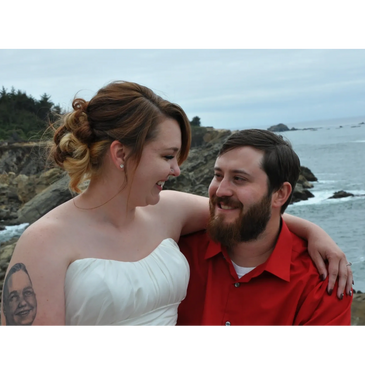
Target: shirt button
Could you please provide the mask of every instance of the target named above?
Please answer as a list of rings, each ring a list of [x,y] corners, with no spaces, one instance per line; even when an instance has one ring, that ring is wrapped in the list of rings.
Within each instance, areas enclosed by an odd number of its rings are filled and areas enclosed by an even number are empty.
[[[234,285],[237,289],[240,285],[240,283],[235,283]]]
[[[231,324],[228,320],[225,324],[226,326],[230,326]]]

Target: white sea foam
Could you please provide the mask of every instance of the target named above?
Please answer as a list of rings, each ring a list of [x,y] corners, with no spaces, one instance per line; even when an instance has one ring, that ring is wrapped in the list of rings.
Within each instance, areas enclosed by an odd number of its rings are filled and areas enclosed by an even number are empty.
[[[337,182],[337,180],[320,180],[317,182],[312,182],[312,183],[314,186],[319,185],[332,184]]]
[[[334,194],[334,190],[325,190],[323,191],[311,191],[314,196],[314,197],[307,199],[309,200],[301,201],[294,204],[298,206],[301,205],[328,204],[336,204],[346,202],[352,199],[365,199],[365,191],[363,190],[350,190],[345,192],[347,192],[355,195],[353,198],[352,196],[336,199],[328,199]]]
[[[7,226],[6,225],[5,230],[0,231],[0,243],[9,240],[13,237],[20,236],[28,225],[30,224],[26,223],[23,223],[23,224],[12,226]]]

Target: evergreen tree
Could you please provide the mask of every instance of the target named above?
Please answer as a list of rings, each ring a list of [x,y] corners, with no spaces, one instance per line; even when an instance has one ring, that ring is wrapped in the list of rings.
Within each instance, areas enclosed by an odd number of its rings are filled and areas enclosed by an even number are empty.
[[[193,121],[190,121],[191,126],[196,127],[200,127],[201,124],[200,119],[198,116],[196,116],[191,120]]]
[[[49,121],[52,121],[54,113],[62,114],[62,111],[59,105],[55,105],[51,100],[49,95],[45,93],[37,100],[23,92],[12,87],[9,93],[3,86],[0,92],[0,140],[21,140],[36,139],[40,138],[46,129]]]

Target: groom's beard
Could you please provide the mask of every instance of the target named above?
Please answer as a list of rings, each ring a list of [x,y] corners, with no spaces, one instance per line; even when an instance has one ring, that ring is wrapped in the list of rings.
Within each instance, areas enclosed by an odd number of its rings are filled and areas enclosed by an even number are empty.
[[[247,211],[243,214],[243,207],[242,203],[229,197],[220,198],[214,195],[210,200],[210,219],[208,223],[207,231],[210,236],[215,242],[219,242],[228,248],[231,248],[241,242],[245,242],[257,239],[260,234],[264,231],[271,216],[271,196],[265,195],[259,202],[249,207]],[[217,204],[228,205],[232,207],[236,207],[240,209],[240,214],[234,222],[228,223],[225,222],[224,214],[219,214],[215,215],[215,208]]]

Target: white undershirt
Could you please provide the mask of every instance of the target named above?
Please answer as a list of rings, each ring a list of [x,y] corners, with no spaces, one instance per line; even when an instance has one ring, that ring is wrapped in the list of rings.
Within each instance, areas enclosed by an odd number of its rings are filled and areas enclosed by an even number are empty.
[[[239,279],[254,269],[256,268],[254,267],[243,267],[239,266],[232,261],[232,263],[234,267],[236,272]]]

